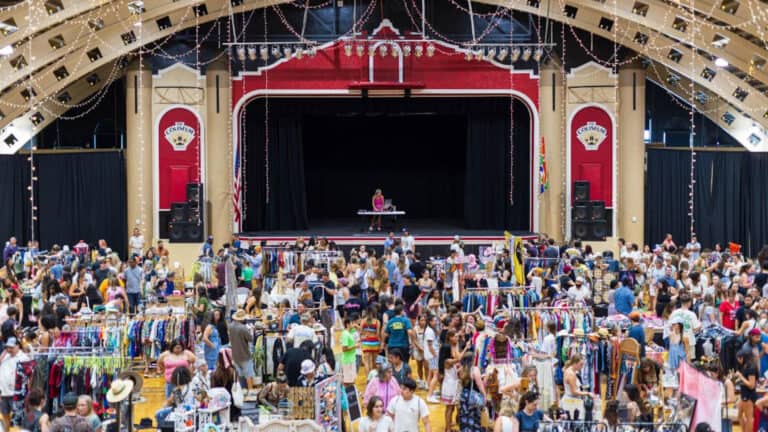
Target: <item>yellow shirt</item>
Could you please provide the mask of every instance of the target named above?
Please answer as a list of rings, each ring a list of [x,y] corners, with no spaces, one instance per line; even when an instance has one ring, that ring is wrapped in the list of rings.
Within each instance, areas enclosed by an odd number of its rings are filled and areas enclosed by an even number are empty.
[[[106,294],[109,283],[109,278],[104,278],[106,279],[103,279],[98,288],[101,294],[103,300],[106,302],[107,296]],[[124,288],[124,282],[122,279],[118,278],[118,282],[120,286]]]

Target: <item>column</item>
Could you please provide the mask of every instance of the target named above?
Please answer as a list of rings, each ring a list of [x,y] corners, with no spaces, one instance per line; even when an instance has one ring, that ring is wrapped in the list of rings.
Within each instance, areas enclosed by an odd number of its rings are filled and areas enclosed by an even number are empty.
[[[231,87],[229,70],[225,61],[218,61],[208,66],[206,73],[206,156],[206,173],[205,198],[209,203],[210,214],[208,216],[209,231],[214,237],[215,244],[222,244],[229,241],[232,235],[232,221],[233,217],[232,198],[232,141],[230,120],[231,120]]]
[[[565,191],[563,187],[563,173],[565,137],[563,131],[565,126],[564,79],[558,59],[553,59],[541,66],[540,72],[539,99],[540,133],[546,147],[546,161],[548,169],[549,188],[538,198],[539,208],[539,231],[547,234],[552,238],[562,240],[564,235],[563,228],[564,221],[562,211],[562,207],[565,200]],[[535,146],[541,146],[539,141]]]
[[[134,227],[139,227],[144,237],[146,247],[154,242],[153,210],[153,159],[151,102],[152,98],[152,76],[151,67],[145,64],[139,71],[139,61],[134,61],[128,66],[125,77],[126,83],[126,185],[128,237],[131,235]]]
[[[644,168],[645,148],[643,137],[645,122],[645,70],[639,62],[634,62],[619,69],[619,110],[617,118],[618,126],[618,190],[618,233],[615,237],[623,237],[628,242],[635,242],[642,245],[644,241]]]

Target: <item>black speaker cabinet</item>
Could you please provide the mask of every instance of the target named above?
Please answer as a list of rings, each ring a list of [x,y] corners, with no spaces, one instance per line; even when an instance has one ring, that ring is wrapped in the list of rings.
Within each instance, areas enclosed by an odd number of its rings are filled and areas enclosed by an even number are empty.
[[[201,223],[193,223],[185,221],[180,222],[171,223],[169,227],[169,241],[175,243],[198,243],[204,241],[204,225]]]
[[[575,181],[573,185],[573,191],[574,201],[590,201],[590,183],[587,181]]]
[[[590,219],[590,207],[587,205],[576,203],[572,208],[572,221],[585,221]]]
[[[588,237],[590,233],[590,229],[591,221],[584,220],[576,221],[575,219],[572,223],[572,238],[576,239],[585,240],[589,240]]]
[[[203,197],[202,196],[202,184],[196,183],[187,183],[186,193],[187,201],[191,204],[197,204],[201,202]]]
[[[188,217],[188,203],[184,202],[178,202],[174,203],[171,203],[170,218],[170,223],[176,223],[180,222],[187,221]]]
[[[607,216],[605,204],[605,201],[596,201],[594,200],[590,202],[590,219],[595,220],[604,220],[608,219]]]
[[[591,236],[593,240],[598,240],[603,241],[609,234],[609,226],[608,222],[604,219],[594,219],[591,224]]]
[[[572,233],[571,231],[572,238],[589,241],[602,241],[610,235],[609,225],[605,219],[599,220],[579,220],[581,221],[573,220],[572,223]]]

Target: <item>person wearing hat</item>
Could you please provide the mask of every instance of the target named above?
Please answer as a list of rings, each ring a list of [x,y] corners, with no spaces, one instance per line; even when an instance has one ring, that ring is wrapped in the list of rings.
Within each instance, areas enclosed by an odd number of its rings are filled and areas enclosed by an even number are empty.
[[[62,404],[64,411],[64,415],[54,420],[48,430],[50,432],[90,431],[93,431],[92,427],[85,418],[79,415],[77,410],[78,398],[76,394],[70,392],[63,397]]]
[[[28,355],[21,351],[18,341],[16,337],[8,337],[5,343],[5,347],[0,357],[0,414],[2,414],[2,418],[5,425],[5,430],[10,430],[11,408],[15,392],[16,374],[17,363],[29,361],[30,359]]]
[[[316,374],[316,367],[314,362],[310,359],[306,359],[302,361],[300,370],[301,376],[298,383],[299,387],[313,387],[317,384],[318,380]]]
[[[636,340],[640,346],[640,356],[641,358],[645,357],[645,331],[643,326],[641,322],[641,313],[637,311],[633,311],[629,314],[629,318],[631,322],[631,326],[629,327],[627,336]]]
[[[253,342],[253,333],[244,325],[247,315],[243,309],[238,309],[232,317],[232,323],[229,327],[229,339],[232,350],[232,356],[234,364],[239,376],[246,379],[248,392],[252,391],[254,388],[255,371],[251,354],[251,345]]]

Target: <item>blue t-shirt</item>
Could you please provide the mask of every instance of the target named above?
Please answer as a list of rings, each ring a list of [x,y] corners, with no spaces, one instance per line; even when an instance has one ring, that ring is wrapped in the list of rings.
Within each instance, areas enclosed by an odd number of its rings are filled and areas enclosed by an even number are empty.
[[[633,325],[629,328],[628,332],[628,336],[636,340],[640,346],[640,358],[645,357],[645,332],[641,324],[636,324],[638,325]]]
[[[529,416],[525,412],[521,410],[515,415],[519,423],[519,428],[520,432],[535,432],[538,430],[540,421],[543,419],[543,412],[537,409],[533,414]]]
[[[412,327],[410,320],[402,316],[397,316],[389,319],[386,329],[386,333],[389,335],[388,344],[388,348],[401,347],[409,347],[408,331],[413,328]]]
[[[633,304],[635,299],[634,294],[629,288],[625,286],[621,286],[615,293],[614,298],[615,307],[617,312],[624,315],[628,315],[632,310]]]
[[[768,369],[768,354],[763,352],[762,347],[760,347],[761,354],[760,357],[760,371],[761,377]],[[762,332],[761,337],[761,343],[768,344],[768,335]]]

